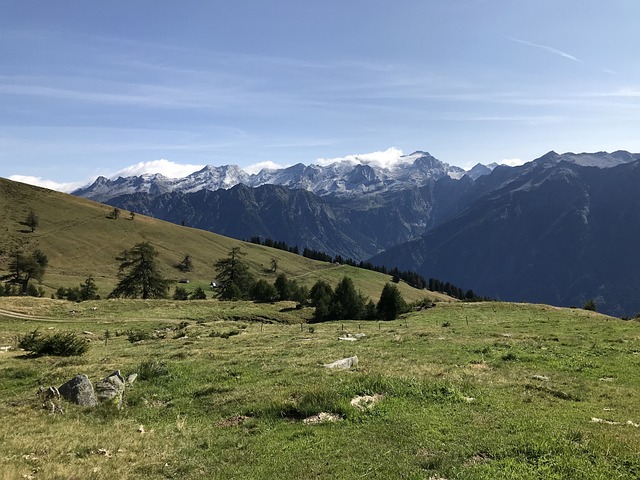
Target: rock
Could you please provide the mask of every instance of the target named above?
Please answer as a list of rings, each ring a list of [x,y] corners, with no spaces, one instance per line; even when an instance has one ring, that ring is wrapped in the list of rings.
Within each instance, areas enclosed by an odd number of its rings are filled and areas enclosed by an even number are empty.
[[[119,408],[122,408],[123,397],[125,389],[125,381],[119,370],[117,370],[106,378],[96,383],[96,388],[95,386],[98,401],[103,402],[111,402]]]
[[[362,333],[358,333],[354,335],[356,337],[354,338],[360,339],[366,337],[366,334]]]
[[[346,341],[357,341],[358,339],[354,337],[348,336],[344,337],[339,337],[339,340]]]
[[[61,395],[59,391],[56,387],[52,386],[46,388],[41,386],[38,390],[37,395],[44,401],[52,399],[59,399]]]
[[[358,356],[354,356],[335,361],[329,364],[324,365],[325,368],[336,369],[348,369],[354,367],[358,365]]]
[[[66,400],[81,406],[88,406],[92,407],[98,404],[97,402],[93,386],[85,373],[71,379],[59,387],[58,390],[61,396]]]
[[[541,375],[533,375],[531,378],[535,380],[546,381],[550,380],[549,379],[549,377]]]
[[[303,419],[303,423],[309,425],[314,425],[324,423],[335,422],[343,420],[339,415],[325,412],[321,412],[317,414],[307,418]]]
[[[0,351],[5,352],[6,352],[12,349],[12,347],[10,346],[2,346],[1,348],[0,346]]]
[[[368,410],[377,404],[384,396],[377,394],[372,396],[369,395],[357,396],[350,400],[350,405],[362,411]]]
[[[137,373],[133,373],[129,375],[128,375],[126,379],[126,384],[131,385],[135,382],[138,376],[138,374]]]

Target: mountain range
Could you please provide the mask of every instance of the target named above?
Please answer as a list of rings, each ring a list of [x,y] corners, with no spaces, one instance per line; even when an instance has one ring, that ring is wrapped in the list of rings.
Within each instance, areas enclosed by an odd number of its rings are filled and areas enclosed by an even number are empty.
[[[610,153],[549,153],[520,167],[477,165],[467,173],[420,151],[407,156],[394,168],[348,162],[326,165],[301,165],[249,175],[235,166],[207,167],[182,179],[169,179],[156,174],[110,180],[102,178],[75,194],[141,213],[238,238],[259,236],[359,260],[416,271],[426,277],[441,278],[485,296],[503,299],[580,306],[588,299],[595,299],[600,311],[629,316],[640,310],[640,261],[633,246],[640,231],[640,154],[621,151]]]

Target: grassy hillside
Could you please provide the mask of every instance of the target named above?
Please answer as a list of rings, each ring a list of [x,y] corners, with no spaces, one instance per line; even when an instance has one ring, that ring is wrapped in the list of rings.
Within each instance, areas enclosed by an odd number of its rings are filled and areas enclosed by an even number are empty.
[[[7,180],[0,178],[0,250],[3,254],[0,263],[0,272],[7,270],[6,254],[18,245],[27,249],[39,248],[48,256],[49,264],[43,282],[48,296],[60,287],[77,286],[91,274],[95,279],[101,296],[106,297],[115,285],[118,265],[116,255],[140,242],[148,241],[158,250],[164,276],[172,279],[189,278],[189,288],[202,287],[206,289],[215,275],[213,265],[216,260],[226,256],[232,247],[240,245],[247,254],[246,259],[255,274],[270,280],[276,277],[272,274],[264,274],[264,269],[270,266],[272,257],[278,261],[278,273],[286,273],[289,278],[296,278],[310,286],[320,277],[335,285],[345,274],[352,277],[356,285],[363,293],[376,301],[388,276],[347,266],[339,266],[311,260],[279,250],[239,241],[200,230],[180,226],[140,215],[131,219],[130,212],[123,211],[117,220],[108,217],[114,208],[73,196]],[[412,288],[401,283],[402,293],[407,301],[421,300],[426,297],[438,301],[451,301],[449,297]],[[188,254],[193,258],[194,272],[183,274],[173,267]],[[23,223],[31,209],[39,218],[39,227],[32,233]]]
[[[636,479],[640,477],[640,375],[640,334],[637,320],[625,322],[591,312],[534,305],[497,303],[448,303],[389,322],[334,322],[307,326],[249,321],[283,314],[279,306],[241,303],[122,300],[91,302],[73,315],[65,302],[50,299],[0,298],[0,346],[15,346],[15,337],[37,328],[44,333],[73,332],[92,340],[89,352],[80,358],[29,357],[17,349],[0,350],[1,478],[25,478],[250,479],[384,479],[395,478],[420,479]],[[104,405],[88,410],[63,402],[64,413],[51,413],[34,394],[39,386],[59,385],[76,374],[85,373],[94,382],[117,370],[142,373],[125,394],[125,408],[119,411]],[[321,365],[356,354],[360,364],[349,371],[327,370]],[[339,419],[333,423],[309,424],[304,420],[322,412],[334,414]],[[379,402],[362,411],[350,403],[355,397],[374,396]],[[145,342],[129,343],[126,332],[131,329],[156,335]],[[365,333],[365,337],[355,343],[338,339],[346,334]],[[6,310],[29,312],[41,318],[10,314]]]

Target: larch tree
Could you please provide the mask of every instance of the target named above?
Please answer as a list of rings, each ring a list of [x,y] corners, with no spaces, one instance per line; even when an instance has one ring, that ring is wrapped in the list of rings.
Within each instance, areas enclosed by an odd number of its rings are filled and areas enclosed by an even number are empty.
[[[114,290],[110,293],[109,297],[142,298],[142,299],[161,298],[167,298],[169,283],[161,274],[157,258],[158,254],[154,247],[148,242],[144,242],[135,245],[132,249],[124,251],[118,259],[121,261],[118,275],[120,279]]]

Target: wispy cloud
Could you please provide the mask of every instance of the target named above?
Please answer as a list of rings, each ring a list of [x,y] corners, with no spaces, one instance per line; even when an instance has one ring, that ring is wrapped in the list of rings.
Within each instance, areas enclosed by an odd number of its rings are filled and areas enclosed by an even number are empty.
[[[24,183],[58,191],[68,193],[84,185],[87,182],[58,182],[34,176],[18,175],[13,175],[8,177],[9,180]]]
[[[138,163],[124,168],[108,176],[114,178],[120,176],[126,177],[129,176],[138,176],[146,174],[160,174],[169,178],[181,178],[202,169],[206,165],[184,164],[178,163],[163,159]]]
[[[271,169],[269,170],[277,169],[281,169],[286,167],[272,161],[262,161],[242,168],[244,171],[250,174],[255,174],[259,172],[264,169]]]
[[[405,157],[402,150],[392,147],[387,150],[361,154],[351,154],[343,157],[329,158],[321,158],[317,159],[316,164],[323,166],[327,166],[335,163],[346,162],[354,164],[372,164],[382,168],[392,168],[397,165],[402,163],[406,163],[415,160],[409,157]]]
[[[511,37],[510,40],[528,46],[544,50],[555,55],[565,58],[578,63],[584,63],[576,57],[568,53],[558,49],[552,47],[523,40],[517,38]]]

